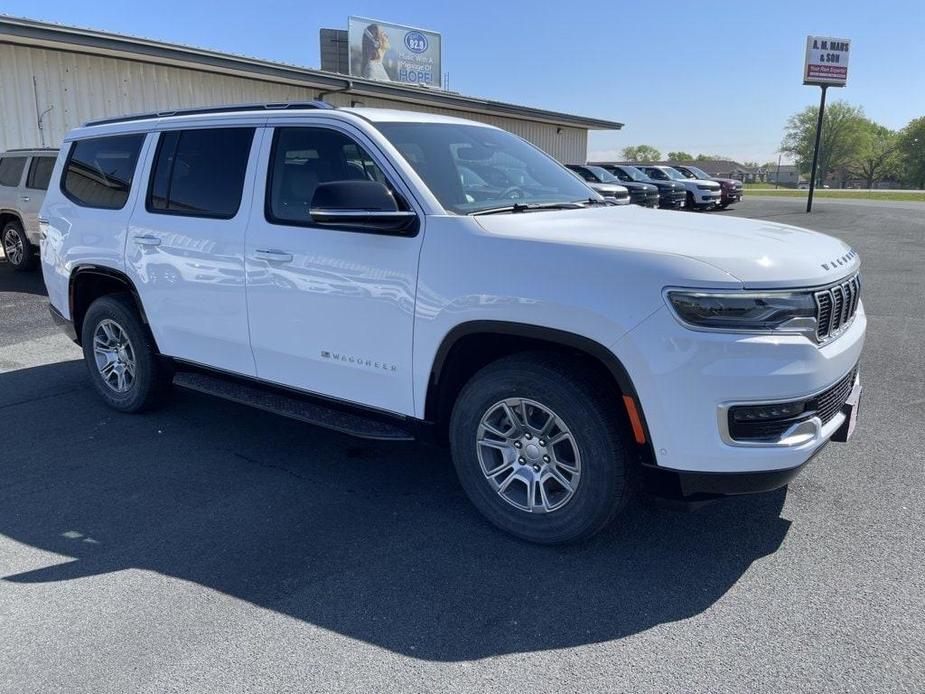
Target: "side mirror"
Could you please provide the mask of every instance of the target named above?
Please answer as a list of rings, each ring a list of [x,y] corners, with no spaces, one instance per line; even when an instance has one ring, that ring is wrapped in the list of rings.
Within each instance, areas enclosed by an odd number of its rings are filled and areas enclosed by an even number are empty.
[[[309,212],[313,221],[319,225],[342,226],[368,230],[391,231],[408,231],[413,229],[418,217],[413,211],[401,210],[392,192],[383,183],[366,180],[345,180],[318,184],[312,198]]]

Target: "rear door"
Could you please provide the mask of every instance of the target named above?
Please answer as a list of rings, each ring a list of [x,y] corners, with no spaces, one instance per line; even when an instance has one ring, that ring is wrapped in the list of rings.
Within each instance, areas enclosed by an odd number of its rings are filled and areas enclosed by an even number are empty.
[[[4,211],[18,213],[20,205],[20,186],[26,166],[28,157],[21,155],[5,155],[0,158],[0,211]]]
[[[412,337],[418,260],[423,236],[423,215],[389,161],[361,131],[341,122],[314,120],[312,125],[282,125],[267,133],[261,155],[261,171],[269,171],[265,181],[258,181],[253,215],[246,241],[247,291],[251,340],[258,374],[262,379],[393,412],[414,414],[411,383]],[[315,225],[308,212],[317,184],[340,180],[374,180],[388,185],[418,216],[422,227],[413,235]]]
[[[26,233],[32,243],[37,245],[40,240],[38,217],[50,180],[55,163],[57,157],[50,155],[34,155],[31,160],[26,178],[20,192],[21,209]]]
[[[135,207],[126,240],[126,269],[140,295],[160,352],[188,361],[244,375],[253,375],[255,371],[249,340],[245,294],[244,255],[245,231],[251,205],[257,153],[262,136],[261,121],[227,124],[228,120],[184,128],[164,127],[148,155],[141,183],[144,194]]]

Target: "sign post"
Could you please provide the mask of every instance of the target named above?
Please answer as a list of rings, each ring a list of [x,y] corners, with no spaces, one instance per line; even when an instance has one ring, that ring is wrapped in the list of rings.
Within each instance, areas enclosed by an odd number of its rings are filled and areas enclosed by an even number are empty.
[[[812,167],[808,195],[806,213],[811,212],[817,174],[817,169],[827,88],[831,86],[844,87],[847,81],[847,75],[850,45],[850,40],[813,36],[807,36],[803,85],[812,85],[821,87],[821,93],[815,137]]]

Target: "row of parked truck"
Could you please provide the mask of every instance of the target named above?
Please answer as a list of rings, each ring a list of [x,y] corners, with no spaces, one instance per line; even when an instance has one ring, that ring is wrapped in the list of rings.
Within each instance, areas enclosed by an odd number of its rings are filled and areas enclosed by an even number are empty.
[[[644,206],[677,209],[685,208],[693,210],[724,209],[742,198],[743,187],[740,181],[733,179],[713,177],[697,167],[690,165],[666,165],[601,162],[586,164],[571,164],[567,166],[597,192],[619,204],[635,204]]]

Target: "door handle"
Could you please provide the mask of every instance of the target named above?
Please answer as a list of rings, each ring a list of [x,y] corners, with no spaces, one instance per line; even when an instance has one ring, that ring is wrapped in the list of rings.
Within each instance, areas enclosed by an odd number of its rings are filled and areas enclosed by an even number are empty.
[[[282,251],[269,249],[259,249],[255,251],[255,259],[264,260],[272,262],[291,262],[294,256],[290,253]]]
[[[28,196],[20,196],[20,200],[23,202],[28,202],[32,199]]]
[[[161,240],[159,237],[151,235],[142,235],[136,236],[133,240],[137,245],[153,247],[161,245]]]

